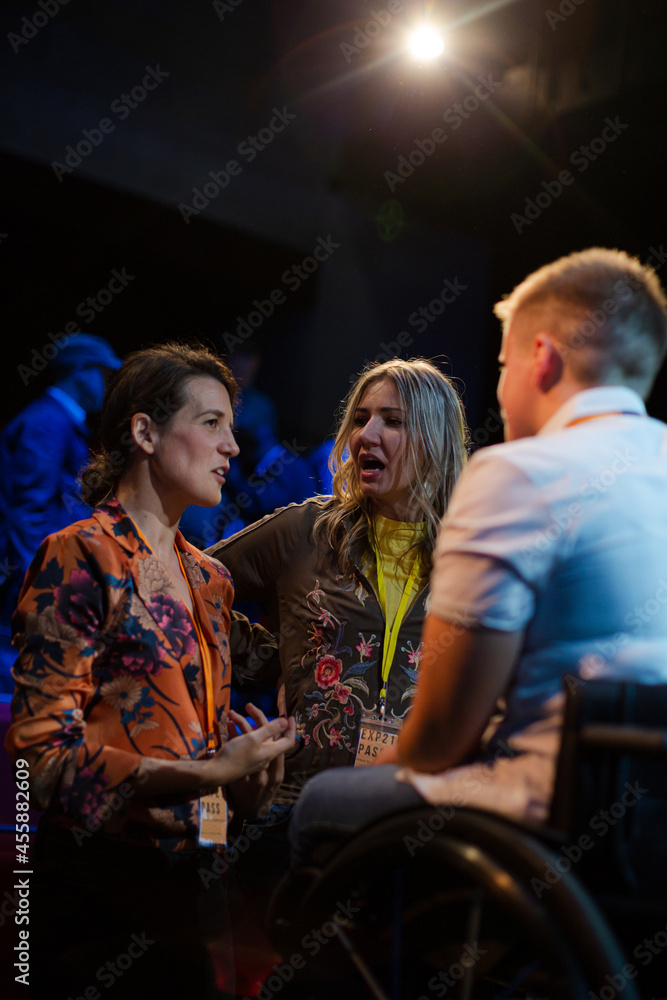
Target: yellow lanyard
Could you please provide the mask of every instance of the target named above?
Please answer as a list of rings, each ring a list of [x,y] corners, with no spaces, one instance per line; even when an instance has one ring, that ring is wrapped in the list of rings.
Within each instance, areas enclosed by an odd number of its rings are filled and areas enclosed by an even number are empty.
[[[183,566],[179,550],[175,547],[180,567],[189,589],[193,607],[193,613],[186,607],[196,633],[201,657],[205,688],[206,736],[206,755],[210,757],[215,754],[219,746],[216,734],[216,727],[211,660],[208,645],[201,629],[196,612],[196,606],[193,592]]]
[[[386,620],[382,659],[382,688],[380,694],[380,715],[384,718],[386,699],[386,686],[397,643],[399,631],[406,614],[407,607],[419,570],[421,556],[417,553],[394,619],[391,625]],[[380,552],[376,549],[376,558],[378,589],[381,607],[386,618],[387,609],[385,580]]]

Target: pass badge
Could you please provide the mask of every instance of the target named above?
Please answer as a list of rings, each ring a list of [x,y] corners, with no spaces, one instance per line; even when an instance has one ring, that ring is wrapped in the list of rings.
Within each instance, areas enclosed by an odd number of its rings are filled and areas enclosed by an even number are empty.
[[[208,847],[225,846],[227,841],[227,804],[221,788],[217,788],[215,792],[200,796],[199,805],[200,824],[198,841],[199,846]]]
[[[400,724],[397,720],[387,721],[371,715],[362,715],[360,723],[360,733],[355,762],[355,766],[366,766],[372,764],[382,750],[394,745],[398,738],[400,730]]]

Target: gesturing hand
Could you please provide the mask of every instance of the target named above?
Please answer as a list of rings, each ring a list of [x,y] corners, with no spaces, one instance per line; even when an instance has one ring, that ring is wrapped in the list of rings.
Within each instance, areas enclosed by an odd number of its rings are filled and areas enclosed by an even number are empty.
[[[257,729],[252,728],[244,717],[230,710],[229,720],[242,731],[239,736],[230,724],[230,738],[225,749],[227,753],[234,753],[236,745],[251,741],[258,765],[246,769],[245,773],[228,783],[227,787],[230,804],[237,817],[244,818],[267,814],[284,776],[284,752],[295,745],[295,720],[279,718],[269,723],[263,712],[249,703],[245,709],[257,725]]]

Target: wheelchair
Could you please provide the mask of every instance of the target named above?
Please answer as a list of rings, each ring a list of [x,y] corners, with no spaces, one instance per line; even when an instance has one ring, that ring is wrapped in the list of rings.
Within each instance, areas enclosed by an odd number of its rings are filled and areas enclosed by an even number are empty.
[[[547,827],[528,829],[494,814],[466,808],[422,806],[385,817],[360,831],[342,845],[321,844],[311,866],[291,870],[279,885],[268,907],[267,926],[276,949],[297,968],[297,956],[305,968],[289,997],[373,997],[377,1000],[432,1000],[443,997],[542,1000],[656,1000],[667,993],[667,686],[566,677],[564,727],[551,815]],[[347,971],[344,987],[326,992]]]

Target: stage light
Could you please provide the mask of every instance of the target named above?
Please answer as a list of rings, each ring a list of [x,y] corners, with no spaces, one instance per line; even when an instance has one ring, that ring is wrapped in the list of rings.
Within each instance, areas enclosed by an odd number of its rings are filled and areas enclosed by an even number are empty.
[[[438,57],[444,50],[444,43],[442,38],[436,30],[428,25],[424,25],[416,30],[410,35],[409,42],[409,48],[413,56],[422,61],[430,60]]]

